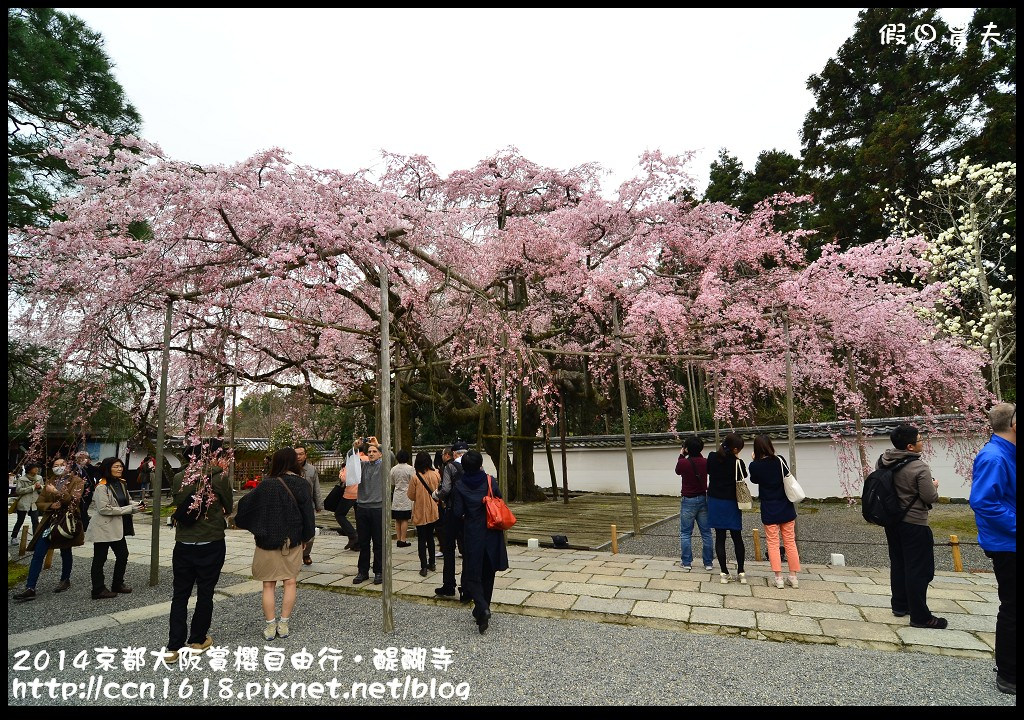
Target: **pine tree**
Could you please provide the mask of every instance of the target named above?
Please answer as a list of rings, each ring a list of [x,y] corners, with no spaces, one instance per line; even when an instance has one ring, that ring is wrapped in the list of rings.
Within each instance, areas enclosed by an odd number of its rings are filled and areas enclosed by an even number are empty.
[[[704,201],[709,202],[721,202],[734,206],[738,204],[742,189],[744,170],[741,162],[736,157],[729,154],[727,148],[720,148],[717,160],[712,162],[710,166],[709,183],[704,195]]]
[[[887,190],[913,196],[929,181],[954,164],[969,127],[964,118],[971,99],[957,88],[958,52],[948,40],[949,28],[934,9],[875,8],[861,11],[853,34],[819,73],[810,77],[807,84],[817,102],[805,119],[802,131],[804,172],[808,175],[808,188],[815,198],[817,212],[816,225],[823,243],[837,238],[842,246],[859,245],[884,236],[882,212]],[[906,44],[882,43],[881,32],[886,25],[904,26]],[[916,40],[914,30],[927,24],[935,30],[938,39],[927,43]]]
[[[8,8],[8,227],[20,227],[47,222],[54,200],[74,185],[75,177],[63,162],[40,154],[48,147],[59,146],[85,125],[94,125],[112,134],[121,135],[137,131],[140,121],[138,113],[126,99],[122,88],[112,75],[112,64],[103,49],[102,37],[87,27],[81,19],[49,8]]]

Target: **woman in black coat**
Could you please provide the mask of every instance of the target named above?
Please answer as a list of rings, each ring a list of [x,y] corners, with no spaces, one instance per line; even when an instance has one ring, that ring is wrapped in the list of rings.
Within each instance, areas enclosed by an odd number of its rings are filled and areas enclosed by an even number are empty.
[[[479,452],[470,449],[462,458],[463,476],[453,488],[453,513],[464,521],[464,538],[462,572],[463,587],[474,602],[473,616],[482,635],[486,631],[491,615],[489,607],[493,591],[495,572],[509,569],[508,558],[502,531],[486,529],[486,509],[482,500],[488,493],[488,483],[494,496],[501,497],[496,481],[481,470],[483,459]]]
[[[779,550],[780,534],[785,548],[787,563],[789,567],[789,584],[795,588],[799,587],[797,575],[800,567],[795,538],[795,528],[796,512],[794,504],[786,497],[783,478],[788,468],[783,459],[776,455],[770,439],[763,434],[754,439],[754,458],[749,467],[750,481],[759,485],[759,501],[762,522],[764,526],[770,564],[775,574],[776,588],[784,588],[781,564],[781,555]]]
[[[726,584],[732,581],[727,565],[726,546],[726,532],[732,536],[737,562],[737,578],[741,584],[747,584],[744,568],[745,558],[745,547],[742,536],[742,514],[738,506],[736,491],[737,482],[747,478],[747,470],[739,454],[744,445],[743,437],[735,433],[730,433],[723,438],[722,444],[718,451],[710,453],[707,458],[708,488],[708,515],[710,527],[715,530],[715,550],[721,568],[720,583]]]
[[[315,516],[309,485],[299,474],[296,451],[289,447],[277,450],[274,454],[269,475],[239,501],[235,518],[236,526],[250,531],[254,536],[256,544],[252,568],[253,579],[263,581],[262,605],[266,622],[262,637],[268,641],[289,636],[290,630],[289,620],[296,598],[296,581],[302,560],[303,546],[315,535]],[[280,619],[275,618],[275,597],[276,583],[283,580],[283,597]]]

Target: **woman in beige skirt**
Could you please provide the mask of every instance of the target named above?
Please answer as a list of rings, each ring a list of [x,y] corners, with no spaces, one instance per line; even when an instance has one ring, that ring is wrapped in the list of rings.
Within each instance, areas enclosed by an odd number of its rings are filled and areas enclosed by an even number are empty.
[[[274,453],[269,475],[261,480],[258,486],[239,501],[235,521],[237,527],[249,530],[254,536],[256,545],[252,566],[253,579],[263,581],[262,605],[266,624],[262,635],[266,641],[288,637],[290,616],[296,600],[296,579],[302,564],[303,545],[315,534],[314,511],[308,483],[298,475],[297,457],[294,448],[282,448]],[[275,590],[278,581],[283,581],[283,598],[280,618],[275,617]]]

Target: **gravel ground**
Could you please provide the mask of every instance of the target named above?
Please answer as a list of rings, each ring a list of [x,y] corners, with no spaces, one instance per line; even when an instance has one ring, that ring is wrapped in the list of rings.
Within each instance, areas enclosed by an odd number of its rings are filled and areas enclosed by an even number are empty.
[[[145,668],[127,673],[119,664],[102,672],[95,667],[54,669],[61,649],[71,658],[84,649],[94,664],[97,648],[159,647],[166,639],[167,618],[137,622],[28,648],[28,661],[17,651],[9,651],[8,703],[12,705],[53,706],[52,699],[14,696],[15,681],[56,678],[61,682],[85,684],[102,674],[104,683],[155,682],[156,699],[131,700],[131,705],[376,705],[391,704],[523,706],[527,705],[909,705],[1014,706],[1014,699],[996,691],[991,661],[731,638],[575,620],[559,620],[495,613],[488,633],[480,636],[465,608],[428,606],[397,600],[394,607],[395,632],[382,633],[380,600],[302,588],[289,639],[274,642],[289,656],[305,647],[315,656],[325,644],[340,651],[339,666],[296,670],[287,662],[279,672],[235,670],[234,649],[246,645],[263,649],[258,595],[235,598],[216,603],[212,632],[217,645],[229,648],[227,670],[211,672],[203,659],[202,671],[156,670],[150,657]],[[398,677],[398,700],[386,686],[382,698],[347,697],[312,699],[264,697],[264,683],[326,683],[337,677],[339,694],[351,690],[351,682],[385,682]],[[46,597],[8,609],[12,628],[39,625],[49,613],[63,619],[64,595]],[[375,648],[426,648],[426,671],[375,668]],[[451,699],[400,697],[407,673],[428,687],[432,679]],[[432,647],[450,648],[452,663],[444,672],[430,666]],[[124,704],[124,699],[85,700],[74,696],[56,703],[81,705]],[[50,667],[40,670],[15,667],[43,663],[40,651],[49,652]],[[190,698],[177,697],[183,679],[194,688]],[[225,681],[232,683],[228,699],[219,695]],[[237,695],[249,689],[259,692],[248,700]],[[208,697],[203,697],[203,678],[210,678]],[[83,568],[75,572],[75,583],[84,583]],[[164,679],[169,679],[169,697],[163,701]]]
[[[798,507],[797,540],[801,562],[813,564],[828,564],[832,553],[843,553],[847,566],[872,567],[888,567],[889,563],[884,531],[881,527],[869,524],[862,517],[859,506],[850,506],[840,503],[816,503],[804,501]],[[992,572],[992,564],[977,544],[977,536],[973,524],[973,513],[968,504],[950,504],[934,505],[929,518],[935,537],[935,570],[953,571],[952,552],[948,544],[950,534],[958,534],[964,570]],[[639,538],[629,538],[619,542],[619,552],[678,558],[680,554],[679,537],[679,515],[644,530]],[[763,524],[755,501],[754,510],[743,513],[744,539],[749,560],[752,552],[751,530],[760,529],[763,556],[765,552]],[[971,533],[946,530],[952,522],[970,522]],[[692,543],[695,557],[699,563],[701,540],[695,525]],[[731,538],[726,543],[729,558],[735,559]]]

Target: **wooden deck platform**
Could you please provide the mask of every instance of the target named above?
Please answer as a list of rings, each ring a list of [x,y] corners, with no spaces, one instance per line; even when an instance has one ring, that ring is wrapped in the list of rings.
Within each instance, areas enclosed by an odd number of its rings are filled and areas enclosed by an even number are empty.
[[[565,535],[572,549],[604,549],[611,541],[611,525],[616,524],[619,539],[632,534],[633,528],[630,495],[587,493],[571,497],[568,505],[560,500],[536,503],[511,503],[510,508],[517,518],[517,523],[507,534],[508,543],[526,545],[528,538],[537,538],[541,546],[552,546],[551,535]],[[679,498],[670,496],[639,496],[638,500],[641,528],[648,527],[679,513]],[[332,513],[317,514],[317,525],[336,530],[337,524]],[[415,534],[410,527],[410,536]]]

